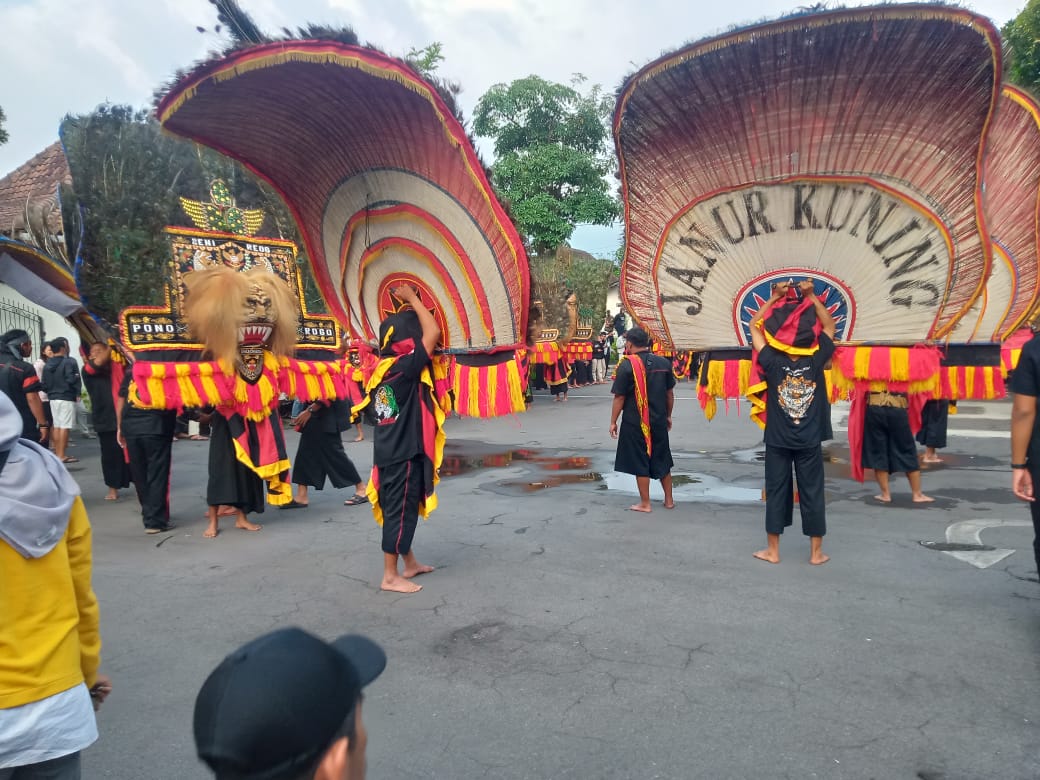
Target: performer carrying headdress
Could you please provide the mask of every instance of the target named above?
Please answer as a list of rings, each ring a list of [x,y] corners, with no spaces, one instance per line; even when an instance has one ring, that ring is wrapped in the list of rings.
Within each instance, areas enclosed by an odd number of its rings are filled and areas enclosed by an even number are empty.
[[[147,408],[166,408],[215,406],[210,443],[207,528],[203,535],[210,539],[218,534],[218,506],[227,505],[236,509],[236,528],[255,532],[262,527],[247,520],[246,514],[264,511],[264,481],[269,504],[284,505],[292,500],[283,430],[276,412],[280,393],[307,400],[332,399],[345,395],[340,363],[298,361],[288,357],[296,342],[297,308],[290,289],[278,276],[261,267],[245,272],[219,267],[187,274],[184,315],[192,335],[203,343],[207,354],[215,359],[207,362],[153,363],[139,361],[133,366],[138,405]]]
[[[366,384],[367,396],[353,411],[355,415],[371,402],[376,416],[372,473],[367,492],[377,524],[382,526],[382,547],[384,558],[383,590],[405,593],[417,592],[422,587],[410,581],[415,576],[433,571],[433,567],[419,563],[411,548],[419,516],[426,517],[438,506],[435,491],[444,445],[444,413],[434,396],[434,383],[430,368],[431,356],[440,338],[440,330],[433,315],[422,304],[415,289],[403,284],[392,291],[393,296],[409,307],[385,318],[379,328],[380,361]],[[398,557],[404,558],[404,571],[398,572]]]
[[[792,465],[797,479],[803,534],[811,538],[810,564],[823,564],[829,559],[822,551],[822,538],[826,532],[822,441],[833,438],[824,368],[834,351],[835,321],[826,307],[815,295],[813,281],[806,279],[799,283],[800,300],[788,281],[773,285],[771,296],[752,320],[750,329],[756,356],[755,363],[760,380],[748,393],[755,408],[751,415],[759,422],[765,419],[765,472],[767,549],[754,553],[754,557],[772,563],[779,563],[779,537],[793,521],[794,493],[792,479]]]

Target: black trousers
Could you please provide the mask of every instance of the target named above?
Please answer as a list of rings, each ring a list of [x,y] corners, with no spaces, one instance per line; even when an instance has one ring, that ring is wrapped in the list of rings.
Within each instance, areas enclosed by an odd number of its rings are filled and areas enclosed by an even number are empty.
[[[1038,578],[1040,578],[1040,499],[1028,503],[1034,528],[1034,553],[1035,561],[1037,566]],[[1040,466],[1031,466],[1029,470],[1032,478],[1035,491],[1040,484]]]
[[[339,431],[328,432],[321,429],[321,421],[313,418],[301,431],[297,453],[292,468],[292,482],[322,490],[327,477],[335,489],[354,487],[363,481],[356,467],[345,452]]]
[[[128,436],[125,436],[130,463],[130,471],[142,510],[142,517],[145,528],[161,528],[169,524],[169,487],[172,458],[172,437],[162,435]]]
[[[107,487],[119,489],[128,487],[131,479],[130,471],[122,450],[117,441],[117,435],[115,431],[97,432],[100,447],[102,471],[104,483]]]
[[[419,506],[425,490],[425,458],[420,456],[403,462],[378,467],[379,484],[378,495],[383,517],[382,549],[384,553],[405,555],[410,552],[418,521]]]
[[[793,524],[793,497],[792,465],[797,481],[803,534],[807,536],[824,536],[826,532],[824,482],[822,448],[819,444],[812,448],[796,449],[766,446],[765,457],[766,515],[766,530],[768,534],[782,534],[785,528]]]

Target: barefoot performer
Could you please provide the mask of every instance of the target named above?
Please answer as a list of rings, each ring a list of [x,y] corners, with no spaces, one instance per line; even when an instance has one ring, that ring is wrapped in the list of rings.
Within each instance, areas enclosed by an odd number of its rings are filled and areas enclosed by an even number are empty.
[[[625,357],[620,361],[612,388],[614,396],[609,434],[618,441],[614,470],[635,475],[640,499],[630,510],[647,513],[651,512],[649,489],[651,478],[660,480],[664,493],[664,508],[674,508],[670,470],[673,464],[669,442],[675,381],[670,360],[650,353],[650,336],[640,328],[633,328],[626,332]],[[619,415],[621,419],[620,433],[617,422]]]
[[[381,590],[413,594],[423,587],[411,581],[416,576],[433,571],[433,567],[419,563],[411,547],[419,516],[426,517],[438,506],[434,492],[444,441],[443,425],[444,413],[433,397],[433,381],[430,369],[431,356],[440,338],[440,329],[433,315],[421,302],[415,289],[408,284],[393,288],[392,295],[406,307],[384,319],[379,328],[380,361],[366,385],[367,397],[351,411],[355,415],[372,402],[376,416],[372,473],[367,492],[376,522],[381,525],[384,566]],[[404,559],[404,570],[398,571],[399,557]]]
[[[176,363],[136,362],[133,369],[138,398],[130,397],[136,407],[167,408],[214,406],[210,443],[206,538],[217,537],[220,507],[233,507],[236,529],[258,531],[263,527],[248,520],[246,514],[264,512],[265,488],[267,502],[278,507],[292,501],[284,436],[277,410],[280,393],[309,400],[332,399],[346,395],[341,361],[302,361],[288,357],[296,344],[298,309],[290,287],[281,277],[261,267],[242,272],[224,266],[190,272],[185,279],[184,316],[191,334],[201,342],[213,360]]]
[[[754,553],[754,557],[772,563],[779,563],[779,539],[785,528],[792,525],[794,496],[792,480],[792,465],[797,479],[803,534],[810,537],[810,563],[820,565],[830,558],[821,552],[822,539],[826,532],[823,463],[821,442],[832,437],[824,367],[834,353],[835,319],[815,294],[813,282],[807,279],[799,283],[800,300],[788,281],[773,285],[771,296],[751,321],[752,342],[757,355],[757,368],[765,389],[765,464],[767,548]]]
[[[924,494],[921,487],[921,471],[909,414],[909,399],[907,393],[884,390],[872,390],[867,395],[863,429],[862,456],[862,468],[873,468],[880,493],[874,497],[878,501],[886,504],[891,503],[889,475],[893,472],[905,471],[912,493],[912,501],[916,503],[929,503],[935,500]]]

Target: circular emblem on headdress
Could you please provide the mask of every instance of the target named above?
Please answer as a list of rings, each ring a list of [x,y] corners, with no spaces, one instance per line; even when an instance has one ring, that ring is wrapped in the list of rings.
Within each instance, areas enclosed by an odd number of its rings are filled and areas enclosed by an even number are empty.
[[[836,278],[818,271],[800,268],[786,268],[754,278],[739,290],[734,302],[733,319],[740,343],[746,346],[751,344],[750,321],[772,294],[772,284],[792,280],[796,284],[807,277],[813,280],[815,294],[824,304],[835,319],[835,341],[850,341],[855,323],[855,300],[850,290]]]
[[[422,305],[433,313],[435,319],[441,330],[441,344],[445,347],[449,346],[448,341],[448,325],[436,298],[429,286],[415,275],[408,273],[397,273],[387,277],[381,282],[378,295],[380,321],[401,310],[402,304],[393,296],[391,291],[396,287],[403,284],[408,284],[415,288]]]

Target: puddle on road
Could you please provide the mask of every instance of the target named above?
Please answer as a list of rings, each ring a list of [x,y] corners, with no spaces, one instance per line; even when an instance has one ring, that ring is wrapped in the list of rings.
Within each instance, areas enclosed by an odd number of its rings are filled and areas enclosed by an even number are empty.
[[[673,497],[678,502],[756,503],[761,503],[761,487],[724,482],[720,479],[707,474],[691,473],[686,474],[673,472]],[[635,476],[616,472],[612,472],[602,475],[607,489],[636,496],[638,492]],[[650,490],[651,500],[663,500],[663,491],[658,481],[652,479]]]
[[[638,496],[635,478],[630,475],[614,472],[600,472],[593,469],[593,458],[578,456],[549,456],[536,449],[499,449],[471,442],[447,444],[440,473],[442,477],[465,475],[484,469],[493,469],[521,465],[527,466],[530,473],[521,479],[512,479],[495,483],[496,487],[509,494],[518,495],[530,494],[557,487],[593,486],[598,490],[609,490]],[[684,473],[673,471],[673,493],[675,500],[729,503],[761,502],[761,487],[757,477],[743,485],[724,482],[719,478],[699,473]],[[659,482],[651,481],[651,498],[664,498]]]
[[[497,483],[503,487],[517,489],[523,492],[529,493],[563,485],[571,485],[585,483],[600,483],[603,479],[601,474],[592,471],[575,474],[565,474],[548,476],[538,480],[525,482],[519,481]]]
[[[591,459],[587,457],[567,456],[542,456],[539,450],[533,449],[491,450],[484,452],[477,451],[471,446],[454,445],[449,442],[446,446],[440,472],[440,477],[450,477],[490,468],[505,468],[518,463],[531,463],[546,471],[590,470]]]

